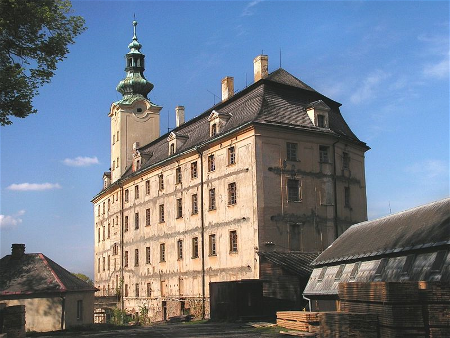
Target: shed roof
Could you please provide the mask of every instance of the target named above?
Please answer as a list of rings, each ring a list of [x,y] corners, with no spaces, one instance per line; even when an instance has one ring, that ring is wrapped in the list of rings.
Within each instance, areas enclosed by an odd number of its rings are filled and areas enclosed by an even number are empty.
[[[11,255],[4,256],[0,261],[0,297],[11,295],[32,295],[36,294],[73,292],[88,291],[96,291],[96,288],[80,279],[41,253],[24,254],[20,259],[12,259]]]
[[[352,226],[337,239],[313,262],[315,266],[358,259],[390,254],[439,246],[450,244],[450,198],[441,200],[378,219],[359,223]]]
[[[298,276],[307,277],[311,275],[313,268],[311,264],[318,255],[318,253],[290,252],[275,252],[258,252],[259,256],[266,259],[270,262],[276,265],[281,267],[291,273]]]

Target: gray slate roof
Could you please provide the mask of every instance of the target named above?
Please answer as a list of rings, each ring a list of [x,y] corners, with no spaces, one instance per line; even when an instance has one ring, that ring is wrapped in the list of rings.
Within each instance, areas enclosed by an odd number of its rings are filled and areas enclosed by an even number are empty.
[[[402,252],[446,245],[450,245],[450,198],[441,200],[378,219],[364,222],[353,225],[338,238],[313,262],[314,266],[383,255],[394,254]]]
[[[276,265],[281,267],[294,275],[305,277],[309,278],[312,272],[313,268],[311,264],[318,255],[318,253],[288,252],[259,252],[258,254],[261,258],[265,258],[270,262]]]
[[[10,295],[30,295],[52,293],[56,293],[87,291],[96,291],[96,288],[80,279],[41,253],[32,253],[28,254],[24,254],[19,260],[11,259],[11,255],[7,255],[0,260],[0,297],[4,297]]]
[[[168,143],[167,138],[169,134],[164,135],[149,144],[139,148],[143,158],[140,172],[191,149],[216,140],[227,134],[245,127],[251,124],[256,124],[289,128],[313,132],[326,133],[344,138],[346,141],[356,143],[369,150],[366,144],[358,139],[345,122],[339,110],[340,104],[319,93],[286,71],[281,68],[269,74],[267,78],[259,80],[250,86],[239,92],[229,99],[219,103],[198,116],[173,130],[174,134],[188,136],[187,140],[179,147],[174,155],[168,157]],[[307,114],[305,107],[309,104],[321,100],[331,108],[329,115],[329,129],[314,126]],[[210,137],[208,116],[214,111],[221,113],[230,113],[231,117],[219,133],[215,137]],[[130,168],[124,174],[122,178],[134,175]]]

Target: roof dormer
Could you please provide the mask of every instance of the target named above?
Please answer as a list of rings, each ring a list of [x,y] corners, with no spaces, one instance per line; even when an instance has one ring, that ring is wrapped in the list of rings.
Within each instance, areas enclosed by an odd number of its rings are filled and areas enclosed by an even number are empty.
[[[170,156],[176,153],[187,140],[189,137],[185,135],[181,135],[177,133],[173,132],[171,132],[168,137],[167,139],[169,146],[169,156]]]
[[[215,135],[221,133],[225,125],[231,117],[232,115],[229,113],[224,113],[213,110],[211,114],[210,114],[208,118],[210,131],[210,137],[214,137]]]
[[[314,126],[321,128],[329,128],[329,111],[332,109],[321,100],[320,100],[312,102],[306,108],[307,113]]]

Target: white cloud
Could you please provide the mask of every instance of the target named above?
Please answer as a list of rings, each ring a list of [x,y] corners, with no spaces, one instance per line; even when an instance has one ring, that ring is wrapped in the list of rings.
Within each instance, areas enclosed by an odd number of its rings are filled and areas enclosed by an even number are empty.
[[[436,179],[445,176],[443,175],[448,175],[448,165],[445,161],[439,160],[428,159],[420,162],[415,163],[409,166],[405,170],[406,172],[417,175],[421,175],[425,181],[429,182],[428,180],[432,179]]]
[[[449,74],[449,60],[450,59],[446,58],[441,61],[437,63],[433,64],[428,64],[424,65],[423,74],[427,77],[431,77],[440,79],[443,78],[448,78]]]
[[[423,56],[427,58],[433,58],[439,61],[430,62],[426,62],[423,66],[423,75],[428,78],[447,79],[449,75],[449,60],[450,56],[449,49],[448,35],[432,35],[422,34],[418,36],[418,40],[425,45]]]
[[[73,159],[67,158],[62,161],[65,165],[69,166],[78,167],[86,167],[95,164],[99,164],[98,158],[96,157],[82,157],[80,156]]]
[[[22,219],[19,217],[25,214],[25,210],[20,210],[19,212],[13,215],[4,215],[0,214],[0,229],[12,228],[17,226],[18,224],[22,223]]]
[[[57,183],[39,183],[41,184],[35,183],[21,183],[19,184],[14,184],[10,185],[7,189],[15,191],[39,191],[55,189],[59,189],[62,187]]]
[[[247,4],[247,5],[244,9],[241,15],[242,16],[252,16],[254,13],[254,6],[255,6],[263,0],[255,0]]]
[[[383,81],[390,77],[391,75],[381,70],[377,70],[372,73],[364,80],[359,89],[358,89],[351,95],[350,100],[352,103],[357,104],[367,100],[370,100],[376,97],[377,89]]]

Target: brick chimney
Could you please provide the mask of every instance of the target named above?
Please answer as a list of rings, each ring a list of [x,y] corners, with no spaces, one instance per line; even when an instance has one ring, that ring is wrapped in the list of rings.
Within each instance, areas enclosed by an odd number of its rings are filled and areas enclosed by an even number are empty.
[[[22,257],[25,253],[25,244],[12,244],[12,252],[11,250],[12,259],[17,260],[21,259]]]
[[[253,60],[254,66],[254,82],[256,82],[268,76],[268,56],[266,55],[259,55]]]
[[[226,76],[228,77],[223,78],[221,82],[222,88],[222,101],[224,101],[230,98],[234,95],[234,78],[232,77]]]
[[[176,127],[178,127],[183,124],[184,124],[185,120],[185,107],[183,106],[178,106],[175,108],[176,116]]]

